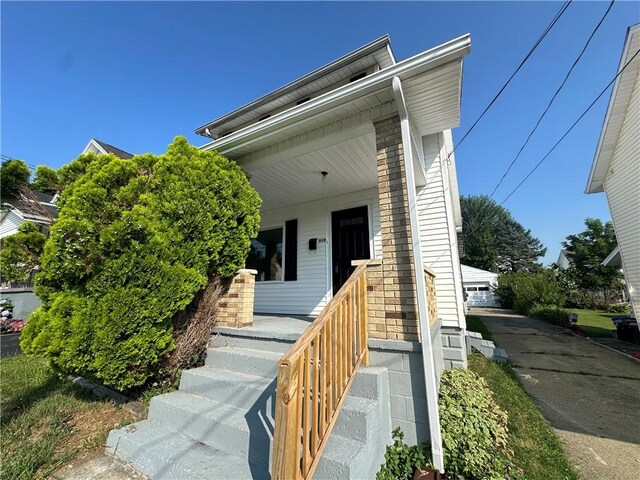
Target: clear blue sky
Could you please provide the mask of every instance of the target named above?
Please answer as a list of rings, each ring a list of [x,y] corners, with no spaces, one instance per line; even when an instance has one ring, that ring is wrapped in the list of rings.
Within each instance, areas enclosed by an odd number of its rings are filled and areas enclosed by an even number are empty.
[[[461,126],[454,131],[454,139],[461,137],[513,70],[561,6],[560,2],[378,3],[243,3],[1,2],[2,106],[1,153],[32,163],[58,167],[76,157],[92,136],[133,153],[162,152],[175,135],[184,135],[197,146],[206,141],[192,132],[196,127],[254,99],[388,32],[396,57],[400,60],[467,32],[472,34],[472,53],[465,59]],[[461,194],[486,194],[490,193],[607,6],[607,2],[574,2],[502,97],[456,153]],[[545,262],[556,260],[564,236],[581,230],[585,216],[609,219],[604,194],[584,196],[584,189],[607,104],[608,94],[505,206],[549,248]],[[640,21],[638,2],[617,2],[543,124],[495,197],[501,201],[611,79],[617,67],[627,27]]]

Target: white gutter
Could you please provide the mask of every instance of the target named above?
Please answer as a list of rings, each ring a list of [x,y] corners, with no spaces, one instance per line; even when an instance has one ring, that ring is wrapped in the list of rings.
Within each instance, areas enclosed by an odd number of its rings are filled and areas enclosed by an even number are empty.
[[[444,473],[443,451],[438,406],[438,386],[433,355],[426,291],[426,285],[420,240],[417,212],[417,204],[412,154],[409,117],[403,92],[400,77],[394,77],[392,81],[393,91],[400,117],[409,210],[417,298],[418,314],[421,335],[423,367],[428,410],[432,455],[432,460],[435,468]]]
[[[371,94],[389,87],[394,77],[410,77],[443,64],[460,58],[470,50],[470,35],[467,34],[428,50],[373,74],[363,79],[336,89],[319,96],[303,104],[280,113],[261,122],[256,123],[199,147],[203,150],[216,150],[223,154],[227,153],[248,143],[259,140],[283,128],[292,126],[301,122],[312,116],[351,100],[367,94]]]

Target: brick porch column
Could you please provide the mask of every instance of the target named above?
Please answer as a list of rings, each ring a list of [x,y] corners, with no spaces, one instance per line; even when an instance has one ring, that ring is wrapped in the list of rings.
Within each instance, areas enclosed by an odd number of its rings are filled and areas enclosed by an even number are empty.
[[[374,123],[376,139],[378,186],[383,263],[378,266],[371,265],[366,274],[381,269],[383,298],[374,290],[374,305],[382,309],[383,318],[376,318],[376,322],[370,324],[370,337],[377,338],[419,341],[419,321],[417,317],[417,305],[410,220],[408,207],[407,186],[404,164],[404,156],[400,120],[398,116]]]
[[[238,328],[247,327],[252,325],[254,304],[255,280],[256,270],[248,269],[240,269],[230,280],[229,288],[221,297],[218,304],[218,308],[216,324],[218,326],[233,327]]]

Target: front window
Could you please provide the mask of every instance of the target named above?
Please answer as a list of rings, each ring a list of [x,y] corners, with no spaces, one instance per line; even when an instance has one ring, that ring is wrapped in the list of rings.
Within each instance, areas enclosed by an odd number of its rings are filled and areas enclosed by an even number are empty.
[[[253,269],[257,270],[256,281],[281,281],[283,277],[282,261],[283,255],[283,227],[259,231],[256,239],[252,240],[250,251],[246,263],[247,268]]]

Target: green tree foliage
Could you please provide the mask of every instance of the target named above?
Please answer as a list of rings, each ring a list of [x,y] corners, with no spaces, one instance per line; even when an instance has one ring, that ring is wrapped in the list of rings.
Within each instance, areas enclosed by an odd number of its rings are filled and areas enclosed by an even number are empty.
[[[487,196],[461,196],[461,208],[463,220],[463,243],[465,255],[463,261],[467,265],[491,271],[504,272],[534,272],[540,270],[539,258],[545,255],[546,249],[539,240],[532,235],[530,230],[526,229],[512,217],[510,212]]]
[[[5,200],[17,195],[21,187],[28,185],[30,175],[30,171],[26,163],[21,160],[12,159],[3,162],[0,168],[0,186],[2,199]]]
[[[45,165],[39,165],[36,169],[34,178],[31,184],[31,188],[36,191],[54,194],[60,190],[60,180],[57,171],[54,169]]]
[[[579,290],[588,291],[598,290],[603,292],[606,299],[609,290],[620,288],[621,273],[618,267],[603,266],[602,262],[617,245],[614,229],[611,222],[603,222],[599,219],[587,218],[585,222],[586,230],[577,234],[568,236],[562,244],[570,261],[568,272],[569,277]]]
[[[555,274],[552,270],[548,269],[532,274],[521,272],[499,274],[497,285],[494,289],[494,293],[498,298],[502,306],[506,308],[513,308],[521,313],[528,314],[534,306],[538,305],[559,307],[563,305],[566,298],[559,283],[557,282]]]
[[[214,152],[201,151],[189,145],[184,137],[177,137],[163,156],[147,154],[124,160],[112,155],[82,155],[65,171],[83,172],[62,191],[58,220],[52,227],[42,258],[42,272],[36,276],[37,291],[44,305],[33,313],[22,335],[21,346],[27,353],[47,355],[56,367],[66,372],[78,373],[120,390],[141,386],[157,375],[168,353],[174,348],[172,318],[185,309],[212,277],[230,276],[243,265],[259,223],[260,199],[237,164]]]
[[[26,222],[19,226],[17,233],[7,237],[2,240],[2,248],[0,252],[0,276],[3,282],[10,282],[26,280],[40,263],[40,258],[43,252],[46,237],[38,228],[34,223]]]

